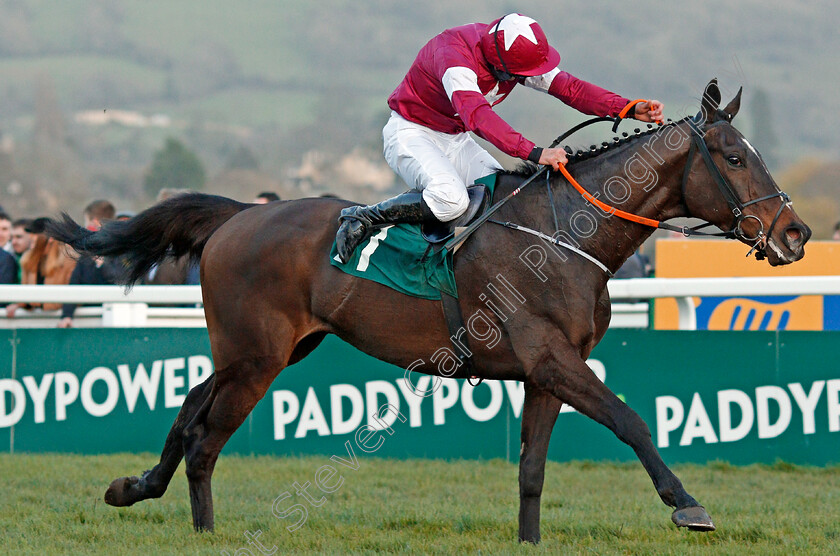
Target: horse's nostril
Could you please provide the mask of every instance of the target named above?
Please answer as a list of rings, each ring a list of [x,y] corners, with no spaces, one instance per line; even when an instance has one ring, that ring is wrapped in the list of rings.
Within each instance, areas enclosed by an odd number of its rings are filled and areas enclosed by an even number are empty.
[[[794,252],[800,251],[808,240],[810,236],[810,231],[806,226],[792,225],[785,229],[783,240],[787,247]]]

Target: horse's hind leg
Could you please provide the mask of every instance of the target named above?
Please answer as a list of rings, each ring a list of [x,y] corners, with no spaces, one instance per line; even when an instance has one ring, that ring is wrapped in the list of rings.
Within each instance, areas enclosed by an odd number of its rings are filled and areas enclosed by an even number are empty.
[[[653,444],[649,429],[642,419],[603,384],[592,372],[580,356],[579,352],[567,344],[559,342],[552,347],[551,359],[555,365],[552,369],[542,366],[534,371],[532,379],[540,386],[552,392],[562,401],[569,404],[581,413],[609,428],[619,439],[631,447],[648,473],[662,501],[675,509],[671,518],[677,526],[704,531],[714,530],[715,526],[703,507],[686,492],[680,481],[666,465]]]
[[[129,506],[137,502],[150,498],[159,498],[164,494],[184,454],[183,447],[183,428],[192,420],[199,409],[209,396],[212,390],[215,374],[204,382],[189,391],[182,406],[166,439],[159,463],[140,477],[122,477],[114,480],[107,489],[104,498],[105,502],[113,506]]]
[[[524,404],[521,428],[521,439],[519,477],[520,499],[519,522],[519,541],[524,542],[540,543],[540,513],[541,493],[543,488],[545,464],[550,437],[562,404],[558,399],[549,392],[538,388],[530,383],[526,383]]]
[[[285,365],[285,361],[272,357],[251,357],[238,360],[224,369],[216,371],[216,380],[210,395],[184,430],[183,442],[194,528],[198,531],[213,529],[214,525],[211,478],[219,453],[229,438],[238,428],[269,388],[273,380]]]

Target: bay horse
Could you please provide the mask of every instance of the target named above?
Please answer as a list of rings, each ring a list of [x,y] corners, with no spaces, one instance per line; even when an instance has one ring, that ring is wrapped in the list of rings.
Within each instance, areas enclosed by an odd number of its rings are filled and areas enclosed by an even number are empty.
[[[169,256],[200,256],[203,298],[215,372],[208,380],[190,391],[166,439],[159,463],[141,475],[114,479],[104,496],[108,505],[125,506],[163,495],[181,459],[185,458],[194,529],[198,531],[214,529],[211,477],[220,451],[284,368],[304,358],[330,333],[374,357],[404,368],[451,344],[439,301],[408,297],[382,285],[340,272],[328,260],[341,210],[351,203],[336,199],[305,199],[255,206],[216,196],[190,193],[156,204],[129,221],[106,223],[98,233],[84,230],[67,216],[46,222],[47,233],[85,254],[119,256],[129,261],[127,283],[135,283],[151,266]],[[556,173],[550,176],[551,196],[540,186],[527,187],[495,213],[500,220],[524,225],[567,238],[585,257],[557,246],[540,265],[524,265],[521,255],[550,244],[503,226],[486,223],[462,245],[453,261],[464,315],[482,314],[502,334],[493,345],[472,339],[473,373],[484,379],[524,381],[525,395],[521,426],[519,540],[539,543],[540,502],[548,443],[562,403],[604,425],[634,450],[678,527],[713,531],[713,520],[660,458],[645,422],[602,383],[584,362],[605,333],[611,316],[606,271],[615,272],[652,232],[653,228],[597,210]],[[591,193],[639,217],[661,221],[686,215],[704,219],[765,254],[770,265],[788,264],[801,258],[810,232],[772,178],[757,151],[730,123],[740,107],[740,93],[722,110],[717,82],[711,81],[702,95],[701,114],[623,139],[589,156],[572,156],[567,170]],[[489,310],[484,289],[501,274],[523,298],[522,306],[509,315]],[[499,173],[496,198],[512,193],[526,179],[520,171]],[[433,362],[411,368],[430,375],[444,374]],[[465,378],[466,365],[448,377]]]

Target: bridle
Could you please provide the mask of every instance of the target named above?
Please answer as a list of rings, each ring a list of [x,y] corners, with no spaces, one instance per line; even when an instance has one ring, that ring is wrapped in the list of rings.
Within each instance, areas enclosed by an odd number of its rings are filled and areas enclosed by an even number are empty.
[[[737,193],[714,162],[703,136],[709,129],[731,122],[731,116],[719,110],[718,115],[724,119],[707,125],[701,133],[698,123],[699,117],[684,120],[690,123],[692,145],[690,146],[681,184],[682,203],[686,206],[686,188],[693,165],[696,153],[699,152],[710,174],[731,210],[734,219],[729,231],[716,233],[700,231],[714,224],[707,222],[690,228],[685,226],[681,227],[671,225],[664,222],[635,215],[619,210],[597,199],[588,192],[572,177],[564,166],[560,166],[560,171],[564,176],[587,201],[598,206],[601,210],[627,220],[652,227],[677,232],[686,236],[699,235],[741,240],[752,245],[746,256],[755,252],[757,260],[763,260],[766,256],[768,241],[784,208],[791,205],[790,197],[780,190],[770,195],[742,202]],[[762,221],[756,216],[745,212],[746,207],[780,197],[781,203],[766,233]],[[758,224],[759,230],[752,236],[747,235],[742,225],[749,220],[755,220]]]
[[[767,243],[784,208],[791,205],[791,199],[786,193],[780,190],[775,193],[743,202],[712,159],[711,154],[700,132],[692,125],[692,143],[690,147],[681,185],[681,193],[684,205],[686,201],[686,188],[696,153],[699,152],[709,173],[715,182],[733,214],[734,219],[729,231],[716,234],[708,234],[697,231],[712,224],[707,223],[691,228],[678,228],[674,230],[689,235],[714,235],[731,239],[736,239],[749,243],[754,243],[747,256],[755,252],[757,260],[763,260],[766,256]],[[765,235],[763,222],[756,216],[745,212],[746,207],[780,197],[781,203]],[[754,220],[758,225],[758,230],[753,236],[749,236],[743,229],[743,224],[749,220]],[[706,126],[706,130],[720,125],[727,124],[731,121],[731,116],[721,111],[717,111],[719,115],[725,119]]]
[[[784,208],[791,205],[790,197],[780,190],[773,194],[743,202],[713,160],[703,137],[706,131],[717,126],[730,123],[732,117],[719,109],[717,114],[724,119],[705,126],[705,131],[701,132],[699,127],[700,117],[686,118],[677,124],[687,120],[690,124],[692,143],[690,147],[681,185],[682,202],[686,206],[686,188],[693,165],[696,153],[699,152],[709,172],[732,212],[734,219],[729,232],[706,232],[701,230],[714,225],[708,222],[692,227],[681,227],[626,212],[603,202],[583,188],[562,164],[559,171],[574,188],[589,202],[608,214],[649,227],[677,232],[685,236],[709,236],[740,240],[753,244],[747,255],[755,254],[757,260],[764,260],[768,242]],[[593,262],[612,277],[612,272],[602,263],[573,245],[556,239],[559,226],[550,183],[550,166],[542,166],[515,190],[496,203],[462,232],[447,242],[443,247],[450,251],[468,237],[483,223],[487,221],[540,237],[545,240],[574,252]],[[546,179],[549,201],[554,211],[555,237],[513,223],[490,220],[490,216],[544,172],[548,172]],[[745,212],[747,207],[780,197],[781,204],[765,234],[763,222],[756,216]],[[637,99],[628,104],[616,118],[598,117],[579,124],[556,139],[551,146],[555,146],[577,131],[589,125],[603,121],[615,121],[614,130],[634,105],[645,100]],[[744,222],[755,220],[760,228],[752,237],[743,230]]]

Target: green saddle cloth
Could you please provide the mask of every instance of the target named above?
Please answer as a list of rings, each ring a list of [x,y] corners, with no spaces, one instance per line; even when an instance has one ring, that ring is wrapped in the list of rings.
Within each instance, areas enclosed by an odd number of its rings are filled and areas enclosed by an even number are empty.
[[[427,241],[423,238],[420,224],[399,224],[381,228],[367,240],[359,245],[348,262],[343,265],[339,259],[334,241],[330,253],[331,264],[348,274],[377,282],[404,294],[425,299],[438,300],[442,291],[457,298],[457,290],[453,267],[452,254],[444,249],[430,249]],[[492,199],[497,175],[493,174],[480,179],[475,182],[487,186]]]

